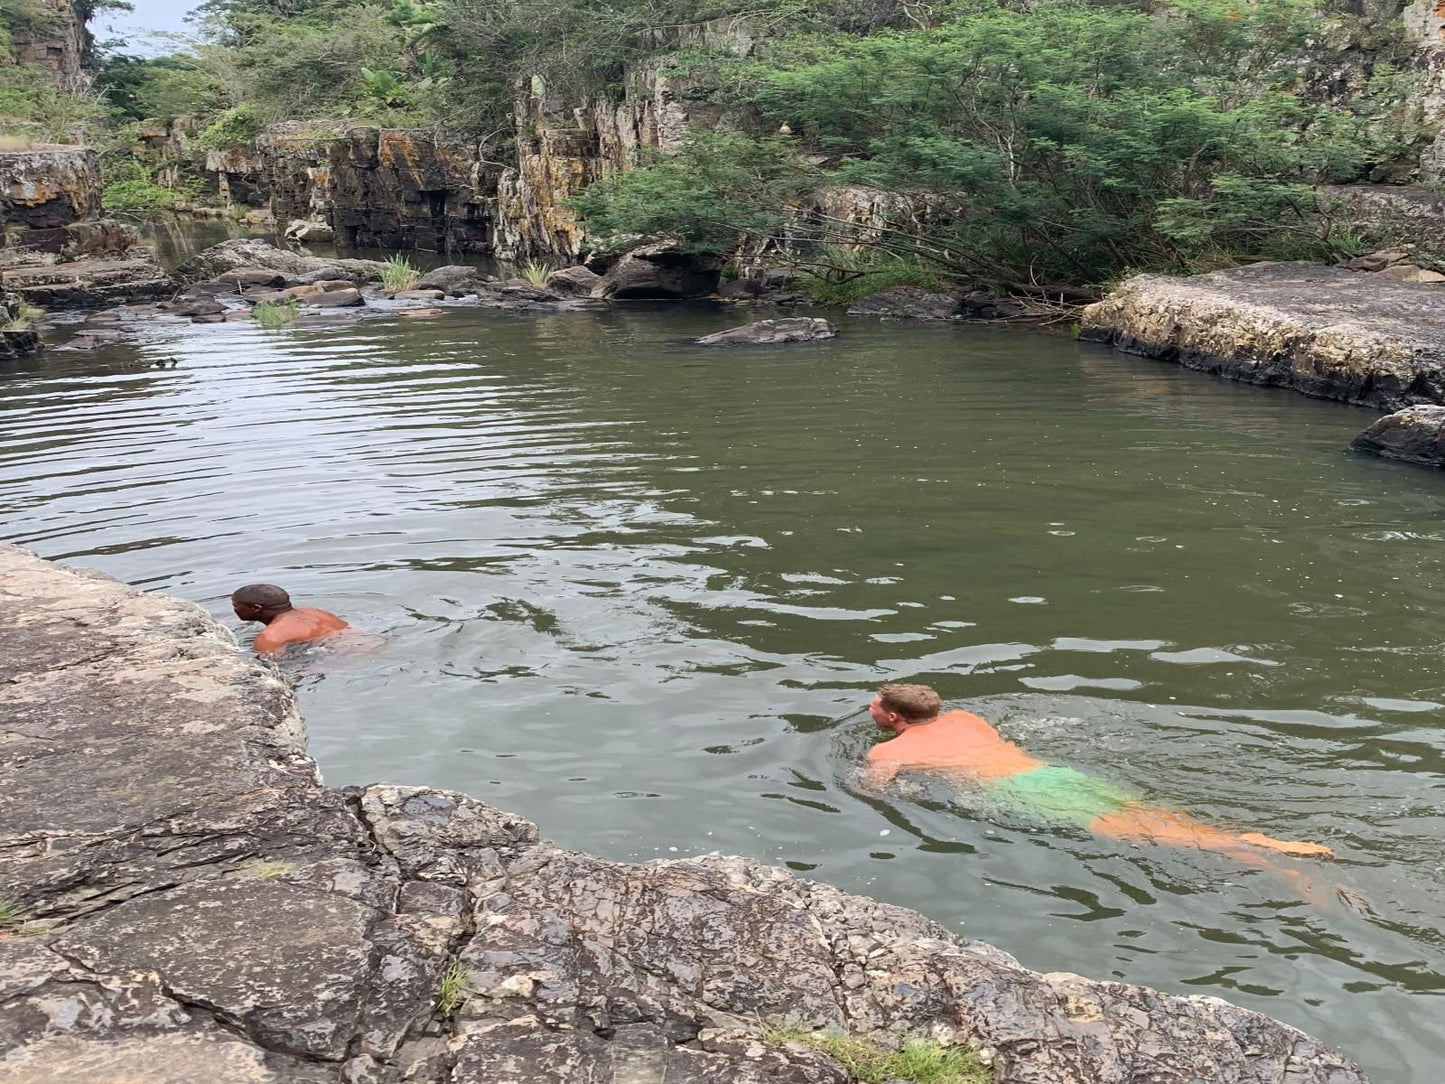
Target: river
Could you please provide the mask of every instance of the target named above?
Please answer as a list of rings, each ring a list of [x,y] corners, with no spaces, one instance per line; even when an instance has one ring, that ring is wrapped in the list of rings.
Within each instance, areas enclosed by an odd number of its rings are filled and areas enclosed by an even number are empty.
[[[389,316],[330,327],[183,326],[147,347],[41,356],[0,369],[0,515],[6,541],[199,602],[235,628],[225,597],[243,582],[271,581],[385,639],[344,653],[305,651],[290,661],[322,773],[334,785],[378,780],[456,788],[530,817],[558,843],[624,860],[738,852],[913,908],[1015,954],[1027,965],[1223,997],[1299,1025],[1355,1056],[1380,1083],[1435,1080],[1442,1057],[1445,782],[1441,556],[1445,535],[1445,474],[1358,457],[1342,449],[1373,415],[1287,393],[1240,387],[1050,334],[991,326],[910,326],[841,318],[837,340],[792,348],[701,350],[688,340],[751,318],[738,308],[637,303],[590,312],[524,318],[463,308],[423,322]],[[880,798],[856,787],[855,764],[874,736],[862,706],[886,679],[929,681],[953,704],[981,711],[1037,756],[1104,776],[1132,793],[1213,822],[1330,844],[1335,862],[1278,859],[1305,880],[1210,854],[1105,841],[1073,828],[1035,824],[929,782]]]

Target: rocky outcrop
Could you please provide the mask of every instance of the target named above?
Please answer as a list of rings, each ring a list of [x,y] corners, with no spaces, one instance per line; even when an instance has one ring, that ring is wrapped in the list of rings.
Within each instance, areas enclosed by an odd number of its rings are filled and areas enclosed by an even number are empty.
[[[220,279],[229,272],[248,271],[258,272],[275,271],[289,277],[296,277],[311,274],[328,278],[355,277],[362,281],[379,279],[385,265],[378,261],[313,257],[278,248],[263,240],[251,238],[237,238],[215,245],[202,251],[180,265],[175,272],[177,278],[188,283]]]
[[[1418,245],[1437,251],[1445,249],[1445,195],[1429,188],[1407,185],[1351,185],[1347,186],[1325,186],[1320,189],[1320,205],[1322,210],[1334,219],[1336,226],[1356,230],[1366,236],[1382,233],[1395,237],[1412,239]]]
[[[5,11],[5,21],[10,41],[10,51],[18,64],[38,66],[46,70],[56,88],[64,93],[76,93],[89,88],[91,80],[85,65],[91,38],[85,24],[86,16],[69,0],[30,0],[22,5],[8,5]]]
[[[170,297],[178,285],[146,249],[137,249],[124,259],[83,259],[51,264],[40,263],[7,269],[4,274],[6,287],[29,304],[48,310],[97,307]]]
[[[1428,405],[1407,408],[1379,419],[1353,440],[1349,446],[1353,450],[1430,467],[1445,467],[1445,406]]]
[[[98,153],[91,148],[74,146],[44,146],[23,150],[0,151],[0,224],[8,235],[16,230],[47,229],[65,226],[78,220],[94,218],[100,216],[102,187]]]
[[[294,123],[273,126],[251,146],[209,152],[206,166],[223,198],[251,205],[267,204],[277,222],[312,221],[327,224],[342,243],[352,246],[417,249],[442,252],[489,252],[494,249],[496,185],[501,166],[488,161],[483,148],[474,138],[428,129],[390,129],[348,124]]]
[[[532,824],[457,793],[387,785],[329,790],[320,784],[291,691],[197,607],[0,546],[0,701],[6,716],[5,758],[0,764],[0,892],[21,928],[0,934],[0,1082],[206,1080],[263,1084],[492,1084],[599,1080],[846,1084],[840,1068],[814,1049],[765,1039],[764,1027],[837,1028],[885,1041],[910,1032],[977,1046],[993,1063],[996,1084],[1121,1084],[1143,1080],[1361,1084],[1357,1067],[1299,1031],[1213,998],[1169,995],[1127,984],[1029,972],[999,950],[955,936],[924,917],[738,858],[712,857],[631,865],[565,851],[539,840]]]
[[[1292,388],[1309,395],[1392,411],[1413,404],[1445,402],[1445,286],[1399,283],[1376,275],[1304,263],[1271,263],[1183,278],[1144,274],[1128,280],[1106,299],[1084,309],[1080,337],[1248,383]]]
[[[714,333],[695,340],[699,346],[763,345],[815,341],[834,337],[837,333],[836,327],[828,320],[819,318],[795,317],[797,318],[768,319]]]
[[[611,266],[593,290],[592,296],[607,299],[687,299],[708,297],[716,290],[721,273],[722,257],[718,254],[685,252],[672,242],[660,242],[633,249]]]

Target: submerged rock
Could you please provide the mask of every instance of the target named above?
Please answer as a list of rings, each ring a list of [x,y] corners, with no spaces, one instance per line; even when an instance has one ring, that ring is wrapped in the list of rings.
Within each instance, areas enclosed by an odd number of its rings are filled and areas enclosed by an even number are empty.
[[[703,346],[772,344],[814,341],[833,337],[837,334],[836,327],[826,319],[797,317],[791,318],[762,320],[699,338],[696,343]]]
[[[917,287],[898,287],[871,295],[850,306],[847,311],[849,315],[871,316],[925,320],[948,320],[957,317],[963,309],[960,300],[950,295],[930,292]]]
[[[1435,467],[1445,467],[1445,406],[1423,405],[1403,409],[1379,419],[1351,441],[1350,449],[1411,463]]]
[[[1307,263],[1263,263],[1186,278],[1144,274],[1125,281],[1112,295],[1084,310],[1080,337],[1248,383],[1292,388],[1309,395],[1391,410],[1415,404],[1445,401],[1445,288],[1396,282],[1382,276]]]
[[[198,607],[0,545],[0,702],[9,735],[0,769],[0,839],[0,895],[18,910],[26,936],[0,940],[0,1078],[19,1081],[184,1080],[446,1084],[666,1079],[707,1084],[844,1084],[848,1077],[824,1054],[771,1038],[769,1028],[837,1029],[885,1043],[909,1032],[992,1050],[995,1084],[1121,1084],[1126,1081],[1229,1081],[1236,1084],[1364,1084],[1358,1067],[1298,1030],[1212,997],[1172,995],[1125,983],[1030,971],[999,949],[958,936],[917,913],[811,882],[748,859],[714,856],[639,864],[609,861],[546,844],[528,821],[458,793],[389,785],[325,789],[308,754],[293,692],[271,669],[242,656],[230,635]]]
[[[632,249],[610,267],[593,292],[593,296],[608,299],[693,299],[707,297],[715,291],[721,274],[722,258],[714,254],[683,252],[672,242],[661,242]]]

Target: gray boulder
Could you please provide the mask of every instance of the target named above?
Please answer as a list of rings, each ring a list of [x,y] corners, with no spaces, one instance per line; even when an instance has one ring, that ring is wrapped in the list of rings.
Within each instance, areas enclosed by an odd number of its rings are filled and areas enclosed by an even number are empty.
[[[1351,441],[1350,449],[1416,464],[1445,468],[1445,406],[1421,405],[1407,408],[1380,418]]]
[[[661,242],[632,249],[606,272],[592,296],[608,299],[692,299],[707,297],[716,291],[723,259],[715,254],[682,252],[674,242]]]
[[[484,279],[478,268],[465,265],[446,265],[426,272],[417,283],[417,289],[443,290],[449,294],[458,295],[473,292]]]
[[[581,264],[551,272],[545,282],[546,289],[551,293],[563,296],[589,297],[602,281],[602,277]]]
[[[268,268],[239,268],[220,275],[217,281],[241,287],[261,286],[266,287],[278,287],[284,285],[287,276],[277,270]]]
[[[949,295],[934,293],[915,287],[897,287],[868,296],[848,308],[848,314],[853,315],[926,320],[950,320],[960,315],[962,306],[958,298]]]
[[[364,300],[359,291],[353,288],[348,288],[329,291],[310,295],[300,299],[305,305],[323,308],[331,308],[357,306],[365,304]]]
[[[798,317],[792,318],[762,320],[696,339],[697,344],[706,346],[775,344],[813,341],[835,337],[836,333],[835,325],[824,319],[819,318]]]
[[[286,239],[302,243],[322,243],[335,241],[335,231],[329,224],[318,220],[292,220],[285,229],[284,235]]]

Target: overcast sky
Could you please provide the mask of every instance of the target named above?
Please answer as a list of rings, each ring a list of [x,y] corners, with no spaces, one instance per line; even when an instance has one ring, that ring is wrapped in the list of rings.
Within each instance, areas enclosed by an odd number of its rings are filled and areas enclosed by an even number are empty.
[[[134,11],[102,10],[92,21],[91,28],[98,41],[121,39],[125,43],[119,51],[142,55],[170,50],[166,46],[147,41],[148,34],[158,31],[192,33],[194,28],[183,22],[183,17],[201,0],[133,0]]]

